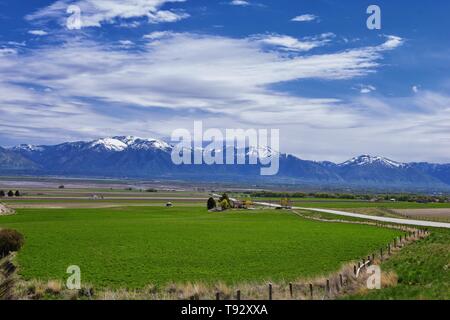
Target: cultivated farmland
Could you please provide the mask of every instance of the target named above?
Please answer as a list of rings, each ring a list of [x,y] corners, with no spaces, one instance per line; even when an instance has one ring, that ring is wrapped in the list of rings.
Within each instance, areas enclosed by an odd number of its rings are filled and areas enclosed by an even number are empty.
[[[199,282],[212,283],[220,281],[227,283],[288,280],[316,276],[335,271],[344,263],[368,254],[383,246],[401,233],[393,230],[369,226],[337,223],[324,223],[302,219],[290,212],[270,210],[232,211],[225,213],[209,213],[202,207],[120,207],[99,209],[19,209],[17,215],[0,217],[0,227],[17,229],[25,235],[26,244],[18,256],[21,276],[25,279],[38,279],[42,280],[59,279],[63,280],[67,278],[66,270],[69,265],[81,266],[83,281],[100,288],[140,288],[149,284],[163,285],[169,283]]]

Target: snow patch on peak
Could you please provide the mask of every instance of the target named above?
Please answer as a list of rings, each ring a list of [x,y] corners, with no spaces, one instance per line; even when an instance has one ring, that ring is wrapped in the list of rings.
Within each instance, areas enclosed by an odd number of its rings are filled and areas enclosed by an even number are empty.
[[[133,136],[114,136],[116,137],[112,137],[112,139],[118,140],[122,142],[128,146],[131,145],[137,140],[141,139],[141,138]]]
[[[264,146],[266,147],[250,147],[248,150],[247,155],[250,156],[254,156],[260,158],[268,158],[270,157],[279,155],[279,152],[274,150],[268,146]]]
[[[34,145],[28,144],[21,144],[17,146],[15,146],[11,148],[10,149],[14,151],[42,151],[43,149],[42,147]]]
[[[122,151],[126,149],[127,148],[127,144],[117,139],[113,138],[104,138],[102,139],[96,140],[90,143],[90,147],[95,148],[100,148],[98,147],[111,151]]]
[[[116,137],[100,139],[95,141],[93,146],[101,144],[108,150],[117,151],[122,151],[126,149],[141,150],[149,150],[154,149],[167,150],[171,149],[171,145],[161,140],[155,139],[147,139],[131,136],[116,136]]]

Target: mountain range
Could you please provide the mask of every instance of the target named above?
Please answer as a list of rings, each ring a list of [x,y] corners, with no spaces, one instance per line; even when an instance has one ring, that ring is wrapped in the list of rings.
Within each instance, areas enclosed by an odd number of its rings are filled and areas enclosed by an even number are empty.
[[[172,145],[160,139],[146,139],[129,136],[118,136],[89,141],[68,142],[56,145],[20,145],[8,148],[0,148],[0,175],[52,175],[82,177],[103,177],[118,178],[191,180],[202,182],[229,182],[251,184],[269,183],[273,184],[323,186],[343,188],[354,188],[403,190],[450,191],[450,164],[412,163],[401,163],[379,156],[361,155],[339,164],[326,161],[320,162],[304,160],[290,154],[280,154],[279,173],[275,176],[260,176],[260,165],[174,165],[171,159]],[[236,154],[244,153],[247,158],[250,154],[256,153],[263,157],[269,157],[272,151],[268,148],[262,149],[247,148],[242,150],[234,150]]]

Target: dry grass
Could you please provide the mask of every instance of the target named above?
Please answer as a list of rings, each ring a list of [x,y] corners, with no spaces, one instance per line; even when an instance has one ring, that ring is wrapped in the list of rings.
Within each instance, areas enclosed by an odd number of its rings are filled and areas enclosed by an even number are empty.
[[[44,282],[37,280],[25,281],[17,279],[10,298],[31,300],[56,298],[65,300],[82,299],[115,300],[215,300],[218,293],[220,300],[237,300],[237,290],[240,290],[240,299],[245,300],[269,300],[269,282],[261,283],[244,283],[233,285],[228,285],[222,282],[212,285],[200,283],[170,284],[162,288],[150,285],[138,290],[131,290],[121,289],[96,292],[88,285],[79,290],[67,290],[60,281],[52,281]],[[356,278],[353,272],[353,264],[347,264],[336,273],[312,279],[299,279],[290,283],[282,282],[272,283],[272,300],[322,300],[335,299],[343,295],[363,292],[367,281],[367,276],[363,271],[360,277]],[[396,275],[391,273],[382,273],[382,287],[395,286],[397,279]],[[310,284],[314,290],[311,297]],[[290,289],[290,284],[292,285],[292,296]],[[326,284],[329,280],[329,290]],[[342,275],[342,286],[340,281]]]
[[[12,209],[1,203],[0,204],[0,216],[5,215],[11,215],[16,213],[15,210]]]

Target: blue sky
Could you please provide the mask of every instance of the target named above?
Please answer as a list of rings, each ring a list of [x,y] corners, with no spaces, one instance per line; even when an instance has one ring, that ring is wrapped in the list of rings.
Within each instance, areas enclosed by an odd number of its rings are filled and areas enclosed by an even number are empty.
[[[0,146],[24,143],[44,144],[117,135],[133,135],[145,137],[166,137],[176,128],[192,128],[194,120],[203,120],[206,127],[229,128],[280,128],[282,150],[305,159],[343,161],[357,154],[378,154],[402,161],[450,162],[450,45],[448,39],[450,3],[446,1],[348,1],[315,0],[289,1],[133,0],[23,1],[0,1]],[[366,7],[376,3],[381,8],[382,30],[368,30]],[[77,5],[81,10],[82,29],[70,30],[66,26],[69,5]]]

